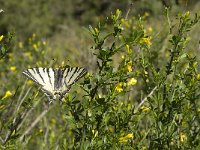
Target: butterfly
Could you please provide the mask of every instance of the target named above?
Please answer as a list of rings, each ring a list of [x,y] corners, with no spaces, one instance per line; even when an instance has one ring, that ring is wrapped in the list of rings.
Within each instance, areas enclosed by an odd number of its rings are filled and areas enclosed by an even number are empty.
[[[84,68],[74,67],[56,68],[58,69],[48,68],[44,68],[40,67],[38,68],[34,68],[28,69],[22,72],[22,74],[23,74],[36,83],[42,86],[42,89],[41,89],[48,98],[50,102],[50,103],[57,99],[62,100],[62,99],[70,90],[72,85],[76,82],[87,73],[86,69]]]

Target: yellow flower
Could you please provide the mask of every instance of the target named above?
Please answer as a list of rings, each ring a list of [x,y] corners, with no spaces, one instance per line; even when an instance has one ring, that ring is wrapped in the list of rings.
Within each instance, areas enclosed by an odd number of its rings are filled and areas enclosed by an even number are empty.
[[[152,45],[151,40],[150,42],[150,37],[146,37],[148,38],[142,38],[140,41],[141,44]]]
[[[42,42],[45,47],[46,45],[46,41],[44,41]]]
[[[149,34],[150,33],[153,31],[152,27],[149,27],[148,30]]]
[[[32,85],[33,83],[33,81],[32,80],[28,80],[27,83],[28,85]]]
[[[128,85],[135,85],[137,82],[138,81],[134,78],[132,78],[128,81]]]
[[[102,98],[102,95],[101,94],[97,95],[100,97],[98,98]]]
[[[134,137],[132,133],[128,134],[123,138],[129,139],[132,139]]]
[[[146,11],[144,14],[144,17],[148,17],[149,15],[148,11],[147,13]]]
[[[120,143],[127,143],[129,139],[132,139],[134,137],[132,133],[131,133],[129,134],[128,134],[125,136],[120,137],[119,140]]]
[[[11,71],[15,72],[16,70],[16,66],[11,66],[10,69]]]
[[[1,42],[4,36],[2,34],[0,37],[0,40]]]
[[[115,90],[119,92],[123,91],[122,85],[123,86],[122,82],[121,82],[119,83],[118,83],[115,89]]]
[[[9,90],[7,91],[6,92],[4,96],[3,96],[2,100],[8,98],[12,96],[12,94]]]
[[[196,75],[196,79],[199,80],[200,80],[200,73]]]
[[[95,131],[93,128],[92,132],[95,138],[96,137],[98,136],[98,131]]]
[[[188,10],[185,14],[185,17],[189,17],[190,13]]]
[[[24,55],[26,57],[28,57],[28,59],[32,60],[30,59],[32,59],[32,55],[31,52],[25,52]]]
[[[117,16],[120,15],[121,11],[118,9],[117,8],[116,13]]]
[[[127,110],[131,110],[132,106],[133,105],[129,104],[128,103]]]
[[[93,128],[92,131],[93,135],[95,132],[95,130]]]
[[[125,22],[125,19],[123,18],[120,20],[122,24]]]
[[[127,68],[128,72],[131,72],[132,70],[132,61],[129,61],[127,64]]]
[[[99,32],[99,31],[96,27],[95,29],[95,32],[98,36]]]
[[[192,65],[194,68],[198,66],[198,62],[195,61]]]
[[[124,102],[120,102],[118,103],[120,107],[124,105]]]
[[[33,47],[36,51],[38,47],[37,48],[37,44],[33,44]]]
[[[2,34],[0,37],[0,43],[2,41],[4,36]]]
[[[132,51],[132,50],[129,45],[126,45],[127,52],[130,54]]]
[[[181,132],[180,135],[180,141],[183,142],[187,140],[187,137],[185,133]]]
[[[21,42],[18,43],[19,48],[23,48],[23,43]]]
[[[118,107],[114,106],[111,108],[115,111],[118,109],[116,108]]]
[[[147,112],[151,109],[148,107],[142,106],[141,109],[142,112]]]

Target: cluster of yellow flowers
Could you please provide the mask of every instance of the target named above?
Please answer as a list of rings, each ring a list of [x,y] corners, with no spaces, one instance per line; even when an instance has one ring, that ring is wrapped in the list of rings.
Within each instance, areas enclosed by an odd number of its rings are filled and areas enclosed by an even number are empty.
[[[132,72],[132,68],[133,64],[132,66],[132,61],[129,61],[127,64],[127,68],[128,72]]]
[[[123,17],[121,20],[122,25],[127,28],[130,28],[132,25],[132,19],[125,20]]]
[[[148,37],[144,37],[146,38],[142,38],[140,41],[141,44],[147,44],[145,45],[151,46],[152,44],[150,40],[152,38]]]
[[[124,87],[127,86],[135,85],[137,82],[138,81],[134,78],[130,78],[127,83],[121,82],[118,83],[115,88],[115,91],[120,92],[122,92]],[[131,72],[133,71],[133,62],[130,60],[126,60],[124,61],[125,63],[125,68],[126,72],[130,73]],[[132,54],[132,50],[129,45],[126,45],[126,49],[129,56],[130,53],[130,55]],[[125,57],[126,56],[122,55],[122,59],[125,59]]]
[[[41,41],[37,41],[36,38],[36,34],[35,33],[27,40],[29,40],[29,44],[33,46],[31,47],[36,51],[38,51],[41,46],[46,46],[46,41],[42,41],[41,43]],[[21,45],[21,47],[22,47],[22,46]]]
[[[137,81],[135,78],[131,78],[128,82],[127,84],[122,82],[120,82],[116,85],[115,90],[116,91],[118,92],[122,92],[123,91],[123,87],[127,85],[129,86],[134,85],[138,82]]]

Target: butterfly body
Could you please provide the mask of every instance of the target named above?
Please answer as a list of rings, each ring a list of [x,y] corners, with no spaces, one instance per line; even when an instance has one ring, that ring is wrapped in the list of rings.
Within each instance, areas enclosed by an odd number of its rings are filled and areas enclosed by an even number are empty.
[[[25,75],[32,80],[38,84],[42,86],[42,90],[49,99],[50,101],[51,102],[56,99],[57,99],[61,100],[69,91],[70,90],[72,85],[76,82],[87,73],[86,69],[77,67],[69,67],[53,69],[54,68],[43,68],[39,67],[41,68],[34,68],[28,69],[22,72]]]

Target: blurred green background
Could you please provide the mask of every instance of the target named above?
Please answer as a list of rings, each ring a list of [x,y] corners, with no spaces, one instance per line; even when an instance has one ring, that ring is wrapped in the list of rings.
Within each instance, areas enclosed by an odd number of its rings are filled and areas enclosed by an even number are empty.
[[[172,16],[176,17],[177,14],[186,10],[193,12],[199,12],[200,3],[199,0],[114,0],[116,1],[101,0],[47,0],[49,1],[41,0],[36,1],[32,0],[0,0],[0,7],[5,12],[0,14],[0,34],[4,34],[10,31],[14,31],[17,36],[15,42],[26,41],[34,32],[41,40],[45,40],[51,49],[46,53],[47,57],[51,60],[56,58],[60,60],[68,58],[72,64],[91,64],[93,58],[87,59],[90,52],[88,52],[92,43],[91,37],[89,37],[88,26],[91,25],[95,25],[111,13],[118,9],[122,10],[122,11],[125,16],[129,10],[128,17],[148,14],[147,22],[150,28],[151,26],[154,33],[157,34],[164,30],[165,24],[163,24],[164,17],[163,14],[165,6],[170,7]],[[193,35],[198,37],[200,35]]]

